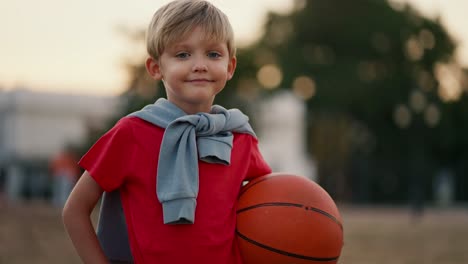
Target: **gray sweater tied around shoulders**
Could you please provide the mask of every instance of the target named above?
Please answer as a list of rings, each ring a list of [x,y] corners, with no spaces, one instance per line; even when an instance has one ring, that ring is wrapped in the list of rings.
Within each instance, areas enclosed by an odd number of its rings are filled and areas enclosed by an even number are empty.
[[[213,106],[210,113],[201,112],[196,114],[189,115],[174,104],[165,99],[161,98],[153,104],[146,106],[142,109],[128,115],[137,117],[165,129],[159,154],[156,190],[157,196],[162,205],[163,213],[163,223],[168,224],[193,224],[195,220],[196,199],[198,194],[199,183],[198,159],[210,163],[229,165],[233,139],[232,132],[247,133],[255,137],[255,133],[248,122],[249,118],[236,108],[228,110],[218,105]],[[111,259],[124,260],[130,260],[131,256],[128,244],[128,238],[118,190],[110,193],[105,193],[102,201],[98,227],[98,237],[106,255]]]
[[[160,151],[157,172],[157,182],[156,193],[163,207],[164,224],[194,223],[196,200],[198,192],[198,159],[205,162],[229,165],[233,139],[232,132],[248,133],[255,136],[254,132],[248,122],[248,117],[236,109],[227,110],[220,106],[214,105],[209,113],[200,113],[188,115],[175,105],[165,99],[159,99],[153,105],[148,105],[141,110],[130,114],[165,129]]]

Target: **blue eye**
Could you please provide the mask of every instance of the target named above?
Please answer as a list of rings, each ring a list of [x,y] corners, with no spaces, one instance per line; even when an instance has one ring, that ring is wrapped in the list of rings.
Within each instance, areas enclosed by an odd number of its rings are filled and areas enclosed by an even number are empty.
[[[207,56],[210,58],[220,58],[221,56],[221,54],[217,52],[208,52]]]
[[[179,52],[181,53],[177,53],[176,56],[177,58],[184,59],[189,57],[190,55],[189,53],[185,52]]]

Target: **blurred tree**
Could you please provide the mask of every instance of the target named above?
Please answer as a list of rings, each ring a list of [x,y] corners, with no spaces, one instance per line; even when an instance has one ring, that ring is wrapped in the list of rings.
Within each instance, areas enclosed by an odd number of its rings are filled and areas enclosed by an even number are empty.
[[[231,84],[242,94],[253,96],[261,92],[288,89],[305,100],[308,108],[309,144],[310,150],[318,162],[320,183],[337,199],[349,199],[358,196],[344,186],[354,186],[355,191],[367,193],[366,200],[393,202],[407,200],[411,194],[415,204],[422,202],[425,189],[429,189],[434,171],[443,166],[453,167],[463,161],[461,153],[466,153],[466,125],[462,119],[467,117],[466,95],[460,85],[459,68],[454,58],[455,44],[439,21],[425,18],[409,5],[400,5],[382,0],[329,1],[311,0],[297,0],[295,4],[295,11],[287,15],[269,14],[263,37],[255,44],[239,52],[239,67],[235,78]],[[363,190],[359,184],[368,186]]]

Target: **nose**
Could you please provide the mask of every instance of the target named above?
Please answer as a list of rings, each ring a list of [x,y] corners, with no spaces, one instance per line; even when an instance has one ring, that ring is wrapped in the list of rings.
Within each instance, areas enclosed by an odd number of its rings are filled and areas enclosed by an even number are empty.
[[[195,60],[192,69],[192,71],[197,72],[203,72],[207,71],[208,68],[205,60],[201,58]]]

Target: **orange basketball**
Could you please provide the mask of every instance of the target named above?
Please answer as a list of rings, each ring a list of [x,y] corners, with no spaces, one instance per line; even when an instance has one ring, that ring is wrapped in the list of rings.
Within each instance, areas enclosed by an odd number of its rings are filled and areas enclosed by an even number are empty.
[[[257,178],[242,188],[238,202],[237,219],[237,238],[241,254],[245,264],[307,264],[324,263],[328,264],[337,263],[343,244],[343,230],[341,217],[335,203],[326,191],[314,182],[304,177],[293,175],[276,173]]]

